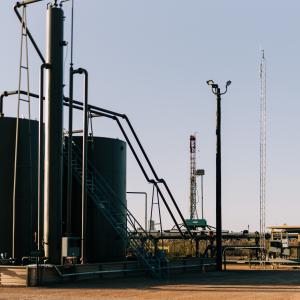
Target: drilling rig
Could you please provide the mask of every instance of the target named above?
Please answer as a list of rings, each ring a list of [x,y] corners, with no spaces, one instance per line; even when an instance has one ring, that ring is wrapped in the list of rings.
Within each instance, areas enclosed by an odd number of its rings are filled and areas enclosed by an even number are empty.
[[[191,228],[191,229],[195,229],[199,227],[203,228],[207,228],[207,223],[203,216],[203,176],[205,175],[205,171],[202,169],[197,170],[196,165],[196,134],[192,134],[190,137],[190,218],[186,220],[187,226]],[[198,218],[197,207],[197,176],[201,176],[201,210],[202,214],[201,215],[201,219]]]
[[[197,192],[196,171],[196,136],[191,134],[190,139],[190,219],[198,219],[197,208],[196,206],[197,202],[197,196],[196,192]]]

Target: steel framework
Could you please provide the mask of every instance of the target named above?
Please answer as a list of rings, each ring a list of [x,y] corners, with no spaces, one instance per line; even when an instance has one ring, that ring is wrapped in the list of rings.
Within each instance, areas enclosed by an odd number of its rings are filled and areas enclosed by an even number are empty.
[[[196,136],[195,134],[190,136],[190,218],[191,220],[196,219],[198,219],[196,204],[197,204],[197,197],[196,176]]]
[[[260,246],[262,249],[261,261],[265,260],[264,250],[266,247],[265,235],[266,227],[265,223],[266,217],[266,60],[264,51],[263,49],[261,54],[260,71],[260,238]]]

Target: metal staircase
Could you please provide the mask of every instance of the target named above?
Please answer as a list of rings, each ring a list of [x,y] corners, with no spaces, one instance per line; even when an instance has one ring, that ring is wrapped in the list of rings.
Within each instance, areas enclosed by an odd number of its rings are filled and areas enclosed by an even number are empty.
[[[130,248],[134,255],[137,257],[138,261],[148,269],[153,277],[158,278],[165,277],[167,270],[167,260],[163,252],[156,249],[153,238],[145,231],[133,215],[127,208],[125,204],[121,201],[108,183],[95,167],[88,161],[87,186],[88,199],[92,200],[97,209],[99,209],[105,218],[110,224],[122,240],[126,242],[128,248]],[[82,177],[82,151],[73,140],[72,151],[72,164],[73,176],[78,183],[81,183]],[[64,150],[64,157],[67,161],[68,150],[67,152],[67,143],[65,143]],[[114,198],[114,202],[110,200]]]

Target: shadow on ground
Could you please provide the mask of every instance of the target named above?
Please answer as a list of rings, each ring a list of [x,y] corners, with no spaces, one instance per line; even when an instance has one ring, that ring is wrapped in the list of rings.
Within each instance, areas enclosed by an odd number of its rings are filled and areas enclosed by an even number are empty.
[[[168,290],[172,291],[172,285],[181,286],[183,287],[179,289],[183,291],[185,290],[184,286],[189,285],[188,291],[191,291],[192,285],[197,286],[197,291],[203,286],[207,292],[211,289],[215,292],[219,289],[226,290],[237,288],[241,290],[245,289],[245,291],[251,288],[267,290],[269,289],[275,292],[277,290],[292,289],[300,292],[300,271],[276,270],[241,270],[239,271],[209,272],[189,273],[178,274],[166,279],[158,280],[146,277],[142,277],[136,278],[132,277],[124,278],[104,278],[97,280],[88,280],[57,284],[46,287],[48,288],[81,289],[85,288],[92,289],[99,289],[103,288],[114,289],[152,289],[154,290],[159,289],[164,286],[163,290]]]

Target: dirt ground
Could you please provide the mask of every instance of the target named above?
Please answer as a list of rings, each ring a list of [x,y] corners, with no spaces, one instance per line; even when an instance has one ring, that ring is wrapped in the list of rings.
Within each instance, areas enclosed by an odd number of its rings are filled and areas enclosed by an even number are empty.
[[[153,279],[139,278],[100,279],[96,281],[89,281],[55,285],[50,287],[32,288],[0,288],[0,299],[66,299],[138,299],[170,299],[174,300],[181,299],[203,299],[207,300],[224,299],[232,300],[257,299],[271,300],[283,299],[287,300],[300,299],[300,271],[290,270],[230,270],[222,273],[214,272],[181,274],[168,279],[158,281]]]

